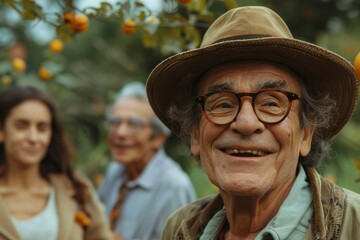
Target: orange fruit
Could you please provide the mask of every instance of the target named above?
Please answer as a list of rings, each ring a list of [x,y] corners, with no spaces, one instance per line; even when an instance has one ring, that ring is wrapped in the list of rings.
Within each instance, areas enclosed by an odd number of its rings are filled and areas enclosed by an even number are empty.
[[[134,20],[130,19],[129,19],[125,21],[122,31],[125,33],[130,35],[135,33],[136,31],[136,24]]]
[[[159,23],[159,19],[157,17],[151,16],[152,17],[148,18],[147,22],[148,20],[148,23],[153,24],[158,24]]]
[[[73,12],[65,12],[63,16],[64,22],[69,23],[71,24],[74,20],[75,15],[74,14]]]
[[[89,20],[87,16],[81,13],[75,15],[73,20],[70,22],[70,26],[73,31],[78,32],[82,32],[86,30],[89,26]]]
[[[60,53],[63,49],[63,44],[61,40],[57,39],[53,39],[50,43],[49,47],[52,52],[56,53]]]
[[[90,225],[91,223],[91,221],[89,217],[84,213],[80,211],[77,211],[75,215],[75,221],[81,225],[82,226],[86,227]]]
[[[38,74],[40,78],[47,81],[51,79],[53,74],[52,73],[52,72],[43,67],[42,66],[39,70]]]
[[[354,67],[355,73],[358,79],[360,80],[360,51],[356,56],[354,60]]]
[[[186,4],[191,2],[191,0],[178,0],[179,3]]]
[[[97,174],[94,178],[94,179],[95,186],[100,186],[100,185],[103,181],[103,176],[101,174]]]
[[[26,68],[26,64],[24,60],[21,58],[20,58],[17,57],[12,60],[12,67],[14,71],[19,72],[24,72]]]

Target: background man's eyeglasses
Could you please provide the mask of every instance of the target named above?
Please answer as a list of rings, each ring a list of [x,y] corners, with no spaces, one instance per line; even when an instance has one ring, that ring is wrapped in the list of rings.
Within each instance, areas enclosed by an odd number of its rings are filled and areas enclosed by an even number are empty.
[[[113,117],[114,116],[106,118],[107,124],[110,130],[115,130],[120,126],[125,123],[127,127],[130,132],[135,134],[140,132],[146,127],[150,125],[150,122],[143,120],[139,118],[129,118]]]
[[[254,93],[236,93],[229,91],[221,91],[207,94],[203,96],[199,96],[194,100],[202,106],[203,113],[207,120],[215,124],[222,125],[228,124],[234,121],[241,108],[241,99],[245,97],[250,97],[254,111],[259,120],[264,123],[273,124],[283,121],[288,115],[292,105],[292,100],[300,100],[300,97],[294,93],[276,89],[264,89]]]

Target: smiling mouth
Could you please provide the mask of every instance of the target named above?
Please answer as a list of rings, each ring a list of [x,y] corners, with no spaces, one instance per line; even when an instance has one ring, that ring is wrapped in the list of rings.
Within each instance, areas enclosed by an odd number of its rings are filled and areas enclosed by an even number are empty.
[[[116,148],[129,148],[133,146],[134,145],[123,143],[115,143],[112,145]]]
[[[263,156],[267,154],[268,154],[268,152],[256,150],[250,150],[232,149],[223,149],[223,153],[224,151],[225,153],[233,156],[246,157],[252,157]]]

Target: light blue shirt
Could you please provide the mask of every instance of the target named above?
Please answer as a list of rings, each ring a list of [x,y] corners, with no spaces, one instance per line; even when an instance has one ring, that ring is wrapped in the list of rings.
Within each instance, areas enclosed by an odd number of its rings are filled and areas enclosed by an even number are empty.
[[[137,239],[146,240],[160,239],[161,232],[164,224],[169,215],[179,208],[187,203],[195,200],[195,193],[190,180],[186,174],[177,163],[168,157],[163,149],[159,149],[155,156],[149,163],[142,173],[136,180],[127,182],[128,189],[127,194],[121,208],[121,214],[116,225],[116,231],[122,235],[127,240],[133,240]],[[118,194],[119,188],[126,178],[123,165],[114,161],[108,167],[104,180],[98,190],[98,194],[101,200],[105,205],[106,213],[108,215],[115,204]]]
[[[311,189],[309,184],[306,180],[307,176],[302,166],[300,164],[298,175],[287,197],[281,206],[278,212],[265,228],[258,234],[255,240],[261,240],[266,239],[279,240],[292,239],[296,240],[304,239],[307,230],[310,225],[310,221],[313,213]],[[206,226],[200,240],[217,240],[223,226],[226,221],[226,216],[225,209],[223,208],[215,214]]]

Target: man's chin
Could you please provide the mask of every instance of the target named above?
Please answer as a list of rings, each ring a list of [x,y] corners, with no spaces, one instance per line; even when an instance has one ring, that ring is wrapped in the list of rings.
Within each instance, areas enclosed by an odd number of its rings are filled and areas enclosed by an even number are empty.
[[[243,177],[238,177],[238,178],[223,182],[221,188],[228,192],[230,192],[234,194],[234,195],[243,196],[245,197],[259,194],[263,194],[263,191],[268,187],[266,183],[261,181],[263,181],[263,179],[259,179],[254,177],[250,178],[250,176],[241,176]]]
[[[114,160],[119,163],[122,164],[128,164],[132,162],[131,159],[125,158],[122,156],[121,157],[119,156],[113,155],[113,160]]]

